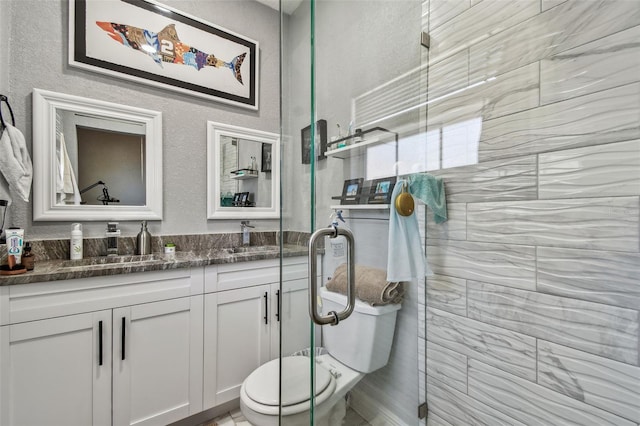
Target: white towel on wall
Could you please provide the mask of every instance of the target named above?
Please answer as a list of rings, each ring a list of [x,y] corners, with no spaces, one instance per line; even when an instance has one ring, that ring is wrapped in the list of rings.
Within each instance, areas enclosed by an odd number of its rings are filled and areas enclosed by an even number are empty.
[[[401,216],[397,211],[395,207],[395,200],[402,190],[405,180],[398,180],[395,186],[391,197],[390,208],[388,252],[387,277],[387,281],[391,282],[402,281],[411,281],[417,279],[423,279],[425,275],[429,276],[433,274],[427,264],[423,250],[422,245],[417,217],[415,212],[408,216]]]
[[[12,192],[17,194],[23,201],[28,202],[31,188],[33,170],[31,160],[23,134],[15,127],[7,123],[0,139],[0,171],[4,177],[4,180],[0,180],[0,186],[8,185],[8,187],[3,187],[0,192],[8,194]]]

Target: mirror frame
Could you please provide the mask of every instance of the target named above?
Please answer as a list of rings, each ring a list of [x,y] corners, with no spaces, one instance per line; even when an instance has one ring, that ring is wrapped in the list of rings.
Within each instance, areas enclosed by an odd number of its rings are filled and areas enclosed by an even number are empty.
[[[34,166],[33,221],[65,221],[78,220],[87,221],[110,220],[161,220],[163,215],[162,154],[162,113],[156,111],[39,89],[33,89],[33,160]],[[61,109],[109,118],[145,124],[145,180],[146,202],[143,206],[99,205],[56,205],[55,177],[56,163],[55,147],[56,133],[56,109]]]
[[[207,219],[278,219],[280,212],[280,139],[278,134],[231,125],[211,121],[207,121]],[[220,157],[221,140],[223,136],[231,137],[252,142],[272,144],[271,201],[271,207],[235,207],[221,206],[220,193],[220,175],[222,168]]]

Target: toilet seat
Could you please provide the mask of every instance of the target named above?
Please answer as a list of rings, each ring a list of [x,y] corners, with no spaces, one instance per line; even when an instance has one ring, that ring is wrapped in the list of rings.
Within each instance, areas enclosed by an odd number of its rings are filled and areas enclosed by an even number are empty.
[[[279,412],[279,360],[275,359],[264,364],[250,374],[244,382],[241,388],[241,397],[245,405],[252,410],[258,413],[277,416]],[[282,415],[291,415],[309,410],[310,368],[309,358],[302,356],[282,357],[283,373],[282,381],[283,385],[282,394]],[[315,387],[315,402],[316,406],[327,400],[334,392],[336,385],[335,379],[327,369],[320,365],[316,364],[315,369],[316,376]]]

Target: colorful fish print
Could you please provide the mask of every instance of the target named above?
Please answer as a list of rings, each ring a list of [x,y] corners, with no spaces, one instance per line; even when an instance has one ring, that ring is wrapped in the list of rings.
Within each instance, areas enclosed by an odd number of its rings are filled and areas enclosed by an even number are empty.
[[[228,68],[233,72],[236,79],[239,83],[243,84],[240,68],[245,58],[246,53],[237,56],[229,62],[225,62],[214,55],[206,53],[181,42],[177,34],[174,24],[168,25],[158,33],[132,26],[108,22],[96,21],[96,24],[114,40],[126,46],[144,53],[151,57],[156,63],[162,67],[162,62],[192,66],[198,71],[207,66],[212,66],[216,68]]]

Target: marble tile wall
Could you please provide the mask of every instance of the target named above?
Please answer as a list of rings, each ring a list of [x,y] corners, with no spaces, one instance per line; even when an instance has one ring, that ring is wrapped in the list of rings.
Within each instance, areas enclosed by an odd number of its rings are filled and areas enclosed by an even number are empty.
[[[426,331],[418,334],[427,347],[420,353],[430,414],[426,425],[599,425],[640,426],[640,2],[627,0],[424,0],[423,31],[430,33],[427,122],[429,131],[440,131],[442,153],[447,151],[446,127],[481,118],[476,163],[431,171],[444,178],[450,211],[450,221],[437,226],[427,213],[426,254],[434,275],[426,279],[426,304],[420,307],[419,321]]]

